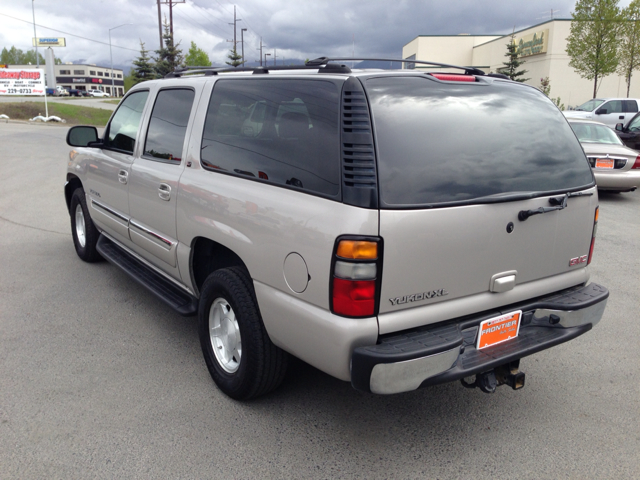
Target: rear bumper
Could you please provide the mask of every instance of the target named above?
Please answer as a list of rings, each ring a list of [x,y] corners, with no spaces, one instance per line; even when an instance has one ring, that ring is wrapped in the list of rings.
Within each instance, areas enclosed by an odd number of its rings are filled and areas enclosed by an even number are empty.
[[[598,170],[594,169],[593,171],[596,179],[597,187],[604,190],[632,191],[640,186],[640,170],[635,169],[635,170],[622,171]]]
[[[353,353],[351,367],[351,379],[354,389],[380,394],[390,394],[414,390],[418,388],[452,381],[489,370],[499,366],[573,339],[590,330],[602,317],[610,292],[604,287],[593,283],[583,287],[576,287],[531,301],[508,306],[473,317],[468,317],[437,326],[432,325],[382,337],[376,345],[356,348]],[[500,344],[480,350],[475,349],[479,323],[484,320],[516,310],[522,310],[523,314],[518,337]]]

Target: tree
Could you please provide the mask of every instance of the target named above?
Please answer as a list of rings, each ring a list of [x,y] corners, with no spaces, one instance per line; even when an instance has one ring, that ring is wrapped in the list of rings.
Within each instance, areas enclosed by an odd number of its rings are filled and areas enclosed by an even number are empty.
[[[191,46],[188,51],[187,55],[185,57],[184,62],[186,66],[211,66],[211,61],[209,57],[205,51],[197,47],[196,43],[191,40]]]
[[[236,51],[235,45],[230,51],[230,52],[227,56],[227,58],[231,61],[224,62],[228,65],[235,67],[239,66],[243,64],[242,60],[242,56],[238,54],[237,49]]]
[[[572,18],[570,34],[568,38],[566,51],[570,58],[569,64],[583,78],[594,81],[593,98],[595,98],[599,86],[597,81],[615,72],[618,65],[617,50],[617,35],[620,29],[620,10],[618,6],[618,0],[578,0]]]
[[[24,53],[21,49],[17,49],[14,45],[8,51],[5,46],[0,54],[0,64],[25,65],[32,64],[37,65],[35,51],[31,49]],[[45,58],[38,52],[39,65],[45,65]]]
[[[561,110],[565,110],[565,105],[561,102],[561,98],[559,97],[556,98],[550,97],[550,92],[551,90],[549,77],[545,77],[540,79],[540,90]]]
[[[630,91],[630,85],[633,71],[640,68],[640,0],[633,0],[622,12],[623,21],[620,30],[620,38],[618,48],[618,56],[619,62],[617,71],[619,75],[624,76],[627,86],[627,98],[629,97]]]
[[[517,45],[514,42],[515,37],[512,33],[510,42],[506,44],[507,48],[507,52],[504,56],[508,57],[508,62],[503,62],[504,67],[498,71],[503,74],[508,76],[512,81],[523,82],[530,80],[527,78],[518,78],[527,73],[527,70],[517,70],[521,65],[525,63],[524,61],[518,59]]]
[[[174,40],[167,22],[166,17],[163,26],[164,30],[163,39],[164,43],[164,47],[154,52],[159,56],[152,58],[155,62],[154,69],[158,78],[161,78],[174,71],[182,64],[183,60],[182,50],[178,48],[180,44],[180,42],[174,46]]]
[[[148,55],[149,52],[145,49],[145,45],[140,39],[140,55],[133,63],[134,67],[131,71],[130,74],[133,80],[133,85],[151,79],[156,78],[156,72],[149,56]]]

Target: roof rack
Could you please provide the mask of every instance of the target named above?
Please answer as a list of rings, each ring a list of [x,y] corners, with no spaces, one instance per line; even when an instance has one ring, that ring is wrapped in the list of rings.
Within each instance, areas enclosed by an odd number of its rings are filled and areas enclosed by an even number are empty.
[[[374,61],[397,62],[419,64],[430,65],[434,66],[452,68],[464,70],[466,75],[485,75],[485,72],[474,67],[464,66],[417,60],[381,58],[357,58],[337,57],[333,58],[325,57],[319,57],[319,58],[306,62],[306,65],[318,66],[327,64],[331,61]]]
[[[254,74],[267,74],[271,71],[282,70],[303,70],[316,69],[321,73],[350,73],[351,69],[345,65],[331,62],[354,61],[374,61],[397,62],[429,65],[433,66],[451,68],[464,70],[464,73],[468,75],[486,75],[485,72],[474,67],[462,66],[433,62],[415,60],[380,58],[338,58],[320,57],[309,61],[303,65],[277,66],[235,67],[188,66],[167,74],[164,78],[176,78],[192,74],[204,74],[205,76],[216,75],[220,73],[243,72],[251,72]],[[495,76],[492,74],[488,74],[490,76]]]

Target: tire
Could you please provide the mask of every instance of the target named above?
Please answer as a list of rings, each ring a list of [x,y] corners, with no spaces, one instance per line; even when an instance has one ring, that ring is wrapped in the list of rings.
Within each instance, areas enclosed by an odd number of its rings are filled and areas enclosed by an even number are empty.
[[[211,376],[218,387],[228,396],[237,400],[247,400],[270,392],[280,385],[285,376],[288,360],[288,354],[274,345],[269,338],[261,318],[252,283],[247,271],[239,266],[217,270],[209,276],[202,287],[199,309],[199,336],[205,360]]]
[[[96,248],[97,242],[100,234],[92,221],[88,211],[85,194],[83,188],[77,188],[72,195],[70,205],[71,227],[73,240],[75,248],[77,254],[83,261],[91,263],[99,261],[102,259]]]

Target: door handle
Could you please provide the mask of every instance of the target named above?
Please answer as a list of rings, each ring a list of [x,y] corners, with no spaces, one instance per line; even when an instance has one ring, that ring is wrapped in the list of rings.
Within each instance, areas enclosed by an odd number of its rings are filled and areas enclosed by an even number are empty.
[[[624,119],[624,115],[620,115],[622,116],[619,116],[619,119]]]
[[[125,184],[127,184],[128,180],[128,172],[125,170],[120,170],[118,173],[118,178],[120,183]]]
[[[169,201],[171,197],[171,188],[168,184],[164,183],[161,183],[158,189],[158,194],[161,199],[167,201]]]

